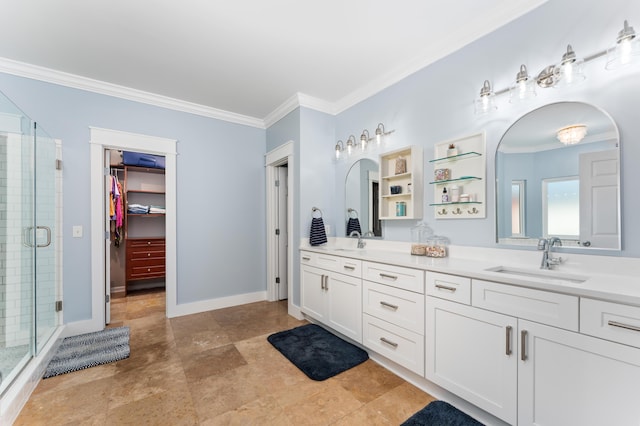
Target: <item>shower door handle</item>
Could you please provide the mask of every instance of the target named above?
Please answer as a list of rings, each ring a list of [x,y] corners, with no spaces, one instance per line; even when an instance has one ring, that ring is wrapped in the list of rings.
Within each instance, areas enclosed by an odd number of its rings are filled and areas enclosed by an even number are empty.
[[[33,235],[34,227],[25,227],[23,230],[22,241],[24,246],[26,247],[30,247],[30,248],[34,247],[31,236]]]
[[[46,243],[42,244],[37,244],[38,249],[39,248],[48,247],[51,243],[51,231],[50,227],[44,226],[37,226],[36,229],[43,229],[46,231],[47,237]]]

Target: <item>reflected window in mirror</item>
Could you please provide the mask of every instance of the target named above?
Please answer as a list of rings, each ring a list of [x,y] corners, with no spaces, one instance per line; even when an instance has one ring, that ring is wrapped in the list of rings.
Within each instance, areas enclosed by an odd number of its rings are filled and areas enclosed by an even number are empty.
[[[620,198],[620,142],[618,129],[612,118],[605,112],[595,106],[580,102],[559,102],[541,107],[526,114],[509,127],[498,144],[495,160],[496,194],[496,241],[500,244],[535,246],[538,239],[557,235],[564,236],[563,247],[621,250]],[[572,125],[586,126],[587,132],[582,139],[573,144],[562,143],[558,137],[558,131]],[[556,184],[544,185],[543,182],[557,182],[572,179],[571,198],[569,194],[561,203],[559,198],[548,203],[547,195],[558,196],[559,190],[555,191]],[[571,215],[560,213],[570,207]],[[523,182],[523,187],[518,187],[517,182]]]
[[[377,162],[370,159],[364,158],[355,162],[348,171],[345,181],[346,233],[348,237],[352,230],[359,228],[360,232],[363,237],[382,237],[382,225],[379,216],[379,167]]]
[[[552,237],[578,241],[580,236],[580,215],[579,188],[580,182],[578,177],[563,178],[544,179],[542,183],[543,203],[543,235],[545,238]]]
[[[512,236],[516,238],[521,238],[526,236],[525,229],[525,201],[526,197],[525,190],[525,180],[513,180],[511,186],[511,220]]]

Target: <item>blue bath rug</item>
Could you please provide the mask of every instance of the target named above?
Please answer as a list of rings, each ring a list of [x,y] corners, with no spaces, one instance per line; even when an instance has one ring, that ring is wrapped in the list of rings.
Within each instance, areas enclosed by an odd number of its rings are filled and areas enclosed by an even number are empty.
[[[416,413],[400,426],[483,426],[483,424],[449,404],[443,401],[433,401],[424,408]]]
[[[68,337],[63,340],[49,364],[43,376],[44,379],[55,376],[92,367],[128,358],[130,354],[129,339],[129,327],[117,327],[80,335]]]
[[[310,378],[317,381],[323,381],[362,363],[368,359],[367,352],[339,338],[318,325],[310,324],[270,335],[267,340],[298,368]]]

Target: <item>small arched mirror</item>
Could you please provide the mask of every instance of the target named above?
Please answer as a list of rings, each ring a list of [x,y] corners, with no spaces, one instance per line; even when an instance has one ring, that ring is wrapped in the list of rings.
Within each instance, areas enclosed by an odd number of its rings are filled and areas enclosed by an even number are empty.
[[[357,223],[360,229],[362,236],[371,237],[382,237],[382,231],[381,222],[379,218],[379,202],[378,198],[379,194],[379,179],[378,175],[379,171],[378,163],[370,159],[363,158],[357,161],[352,165],[347,174],[345,182],[345,202],[346,226],[346,237],[353,230]]]
[[[619,131],[612,118],[599,108],[580,102],[560,102],[541,107],[523,116],[512,125],[503,136],[498,146],[496,156],[496,215],[498,244],[535,245],[539,238],[560,237],[564,247],[621,250],[620,209]]]

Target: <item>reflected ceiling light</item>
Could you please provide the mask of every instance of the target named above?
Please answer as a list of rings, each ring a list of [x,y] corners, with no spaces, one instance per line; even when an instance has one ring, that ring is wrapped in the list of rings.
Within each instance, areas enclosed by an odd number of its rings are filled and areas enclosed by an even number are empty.
[[[587,132],[587,126],[583,124],[577,124],[575,125],[567,126],[562,128],[557,131],[556,136],[559,141],[565,145],[573,145],[578,143],[586,136]]]
[[[344,151],[344,145],[342,140],[340,140],[336,143],[335,150],[335,157],[337,161],[338,159],[339,161],[341,152]]]
[[[369,134],[368,130],[364,129],[362,133],[360,139],[360,143],[362,151],[364,151],[367,147],[368,143],[371,139],[369,135]]]
[[[627,65],[632,63],[634,59],[633,57],[640,54],[640,45],[633,27],[629,26],[628,21],[625,19],[623,29],[619,31],[615,45],[607,50],[607,61],[605,67],[607,69],[614,69],[621,66]]]
[[[535,81],[531,79],[528,73],[526,66],[523,64],[520,69],[516,76],[515,84],[510,90],[510,102],[524,101],[536,96],[535,85]]]
[[[481,87],[479,98],[475,102],[475,112],[477,115],[486,114],[491,112],[497,109],[494,100],[494,93],[492,90],[490,82],[487,80],[485,80],[482,89]]]

